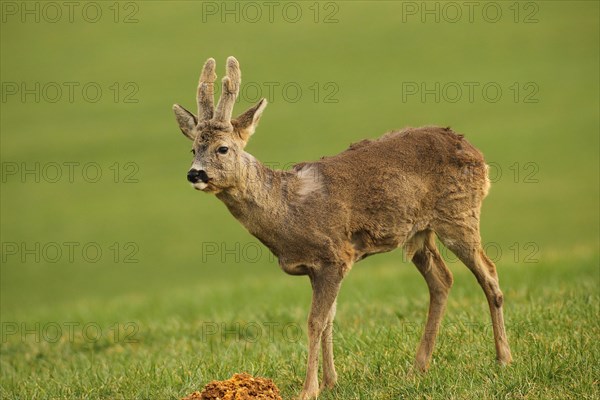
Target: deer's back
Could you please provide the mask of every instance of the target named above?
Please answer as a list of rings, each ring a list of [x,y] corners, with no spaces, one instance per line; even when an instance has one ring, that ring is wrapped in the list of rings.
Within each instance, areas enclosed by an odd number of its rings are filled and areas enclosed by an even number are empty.
[[[448,128],[431,127],[409,128],[400,131],[391,132],[375,140],[366,140],[353,144],[345,151],[335,156],[323,158],[316,162],[327,187],[339,190],[346,195],[355,195],[363,199],[373,201],[378,199],[379,195],[403,198],[420,197],[438,198],[443,196],[456,185],[474,186],[478,187],[487,185],[486,165],[482,154],[465,139]]]

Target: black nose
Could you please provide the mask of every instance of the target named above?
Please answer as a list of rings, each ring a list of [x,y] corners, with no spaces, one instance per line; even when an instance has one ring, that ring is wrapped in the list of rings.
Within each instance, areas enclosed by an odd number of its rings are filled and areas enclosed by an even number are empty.
[[[197,183],[195,182],[201,181],[205,183],[207,183],[209,179],[208,176],[204,170],[202,170],[190,169],[187,175],[187,180],[192,183]]]

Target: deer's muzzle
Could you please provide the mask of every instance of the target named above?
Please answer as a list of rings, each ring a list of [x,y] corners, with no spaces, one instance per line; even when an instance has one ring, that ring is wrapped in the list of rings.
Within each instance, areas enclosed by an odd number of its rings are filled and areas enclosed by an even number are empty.
[[[207,174],[204,170],[190,169],[188,172],[187,176],[187,180],[191,183],[195,183],[199,182],[208,183],[209,179],[208,175]]]

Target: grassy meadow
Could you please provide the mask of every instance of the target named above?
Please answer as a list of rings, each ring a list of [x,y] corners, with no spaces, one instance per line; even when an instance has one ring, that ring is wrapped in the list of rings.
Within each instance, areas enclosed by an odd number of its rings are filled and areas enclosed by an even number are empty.
[[[490,319],[485,298],[471,273],[448,252],[444,252],[455,279],[429,374],[416,374],[411,367],[427,313],[428,295],[425,281],[399,250],[357,263],[342,286],[333,338],[339,381],[335,389],[321,393],[320,399],[600,399],[599,138],[599,3],[594,1],[452,2],[335,1],[331,2],[215,2],[164,1],[73,2],[0,2],[1,145],[0,390],[1,399],[179,399],[210,382],[243,371],[273,379],[287,400],[300,392],[307,354],[305,322],[311,300],[308,278],[287,276],[279,269],[276,259],[235,220],[215,197],[193,191],[184,178],[191,161],[190,142],[180,134],[170,107],[176,102],[195,111],[195,88],[203,61],[214,56],[220,79],[226,57],[234,54],[241,63],[243,88],[234,115],[266,96],[270,104],[246,150],[275,169],[343,151],[350,143],[407,126],[434,124],[452,127],[483,151],[491,168],[492,188],[483,208],[482,232],[487,251],[497,265],[505,298],[505,320],[515,363],[505,368],[496,365]]]

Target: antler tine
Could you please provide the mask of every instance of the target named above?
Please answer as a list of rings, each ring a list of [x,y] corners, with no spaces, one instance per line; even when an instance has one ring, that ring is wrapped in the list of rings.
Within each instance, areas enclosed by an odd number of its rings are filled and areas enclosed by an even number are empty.
[[[197,92],[198,114],[198,121],[210,120],[213,116],[214,110],[214,82],[216,79],[215,66],[216,64],[214,58],[209,58],[205,63],[200,77]]]
[[[241,74],[238,61],[233,57],[231,56],[227,58],[226,75],[222,81],[222,91],[221,96],[217,105],[214,117],[215,120],[221,122],[230,123],[234,104],[239,92],[241,81]]]

